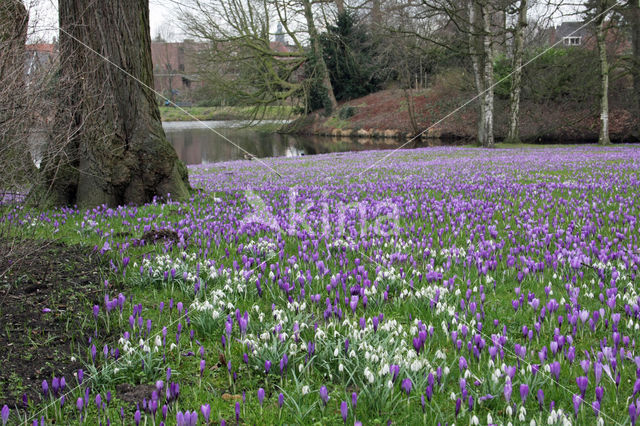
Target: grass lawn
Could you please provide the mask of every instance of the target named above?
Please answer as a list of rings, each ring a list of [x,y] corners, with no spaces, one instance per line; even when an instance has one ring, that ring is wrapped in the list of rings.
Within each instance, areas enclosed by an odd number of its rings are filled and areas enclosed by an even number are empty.
[[[160,424],[221,424],[437,424],[632,424],[640,410],[640,300],[638,296],[640,165],[638,146],[486,149],[451,147],[335,154],[232,162],[190,167],[190,179],[197,192],[189,202],[156,202],[141,206],[33,211],[17,206],[5,206],[1,217],[5,244],[42,245],[55,239],[55,251],[42,254],[64,260],[47,267],[33,261],[28,251],[6,250],[5,279],[0,281],[0,317],[21,318],[15,304],[23,304],[36,321],[29,341],[21,321],[2,322],[0,339],[16,358],[30,363],[28,352],[57,348],[57,352],[29,369],[15,367],[0,374],[0,404],[7,404],[8,424],[29,424],[44,417],[47,424]],[[32,303],[27,289],[39,282],[52,292],[59,281],[61,295]],[[74,280],[80,283],[72,300],[67,292]]]
[[[214,121],[235,120],[251,120],[255,119],[262,120],[280,120],[292,118],[292,112],[290,107],[283,106],[281,107],[267,107],[264,113],[264,117],[261,112],[256,116],[254,109],[249,107],[172,107],[161,106],[160,110],[162,121],[189,121],[198,120],[205,121],[210,120]]]

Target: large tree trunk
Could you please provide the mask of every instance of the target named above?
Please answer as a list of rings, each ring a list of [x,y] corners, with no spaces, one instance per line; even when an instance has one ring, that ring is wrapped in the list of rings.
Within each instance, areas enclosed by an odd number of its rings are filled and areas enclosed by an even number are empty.
[[[640,114],[640,0],[630,0],[629,4],[630,8],[631,31],[632,35],[632,62],[631,66],[637,113]]]
[[[605,15],[601,13],[604,11],[606,6],[603,0],[598,1],[598,18],[596,21],[596,35],[599,58],[600,66],[600,76],[601,80],[600,95],[600,123],[599,144],[610,144],[609,131],[608,85],[609,83],[609,70],[606,47],[605,22]]]
[[[303,0],[304,11],[311,45],[311,53],[313,57],[312,59],[316,67],[316,71],[324,92],[323,96],[324,98],[323,102],[325,109],[325,115],[329,115],[337,108],[337,103],[326,64],[323,57],[323,51],[313,17],[311,5],[311,0]]]
[[[150,39],[148,0],[113,0],[105,1],[77,0],[59,0],[61,80],[69,85],[63,88],[61,103],[63,107],[57,116],[57,130],[68,128],[66,140],[57,139],[55,145],[49,149],[44,170],[47,201],[58,205],[75,204],[82,206],[137,204],[149,202],[156,196],[164,197],[170,194],[172,199],[186,199],[189,187],[187,170],[166,138],[161,125],[159,110],[152,89],[153,81]]]
[[[518,20],[513,35],[513,68],[510,92],[510,105],[509,128],[507,138],[507,142],[514,143],[520,142],[519,123],[519,111],[521,87],[522,67],[524,30],[527,24],[527,12],[528,4],[527,0],[521,0],[518,11]]]

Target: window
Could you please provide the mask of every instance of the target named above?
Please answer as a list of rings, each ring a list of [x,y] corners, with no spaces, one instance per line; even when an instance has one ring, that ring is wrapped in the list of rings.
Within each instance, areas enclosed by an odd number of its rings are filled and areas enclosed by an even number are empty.
[[[563,44],[566,46],[577,46],[581,45],[581,37],[578,37],[574,36],[572,37],[564,37],[563,40]]]

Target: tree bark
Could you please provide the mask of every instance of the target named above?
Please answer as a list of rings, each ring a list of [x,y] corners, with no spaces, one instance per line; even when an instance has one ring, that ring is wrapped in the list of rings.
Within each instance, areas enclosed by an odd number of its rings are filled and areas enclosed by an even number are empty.
[[[313,17],[311,6],[311,0],[303,0],[305,19],[307,24],[313,58],[312,58],[316,66],[316,71],[320,80],[326,96],[325,103],[325,115],[330,115],[332,111],[336,109],[337,103],[331,82],[329,72],[323,57],[323,51]]]
[[[640,115],[640,0],[629,0],[632,40],[632,61],[631,68],[633,79],[633,85],[634,89],[637,112]]]
[[[483,73],[483,84],[485,89],[483,93],[482,100],[484,111],[484,119],[482,124],[484,136],[483,146],[490,148],[494,146],[493,116],[494,106],[493,81],[493,47],[491,30],[490,26],[491,22],[491,14],[488,5],[481,5],[480,10],[483,27],[482,41],[484,66]]]
[[[603,0],[599,0],[597,9],[598,17],[595,22],[596,26],[596,35],[599,58],[601,83],[600,88],[600,122],[599,143],[605,145],[610,144],[609,131],[609,119],[608,96],[609,74],[609,67],[607,57],[605,26],[605,14],[601,14],[606,9],[606,4]]]
[[[372,0],[371,18],[371,22],[372,22],[374,26],[380,26],[382,23],[382,21],[381,0]]]
[[[522,68],[524,30],[527,24],[527,12],[528,4],[527,0],[520,0],[518,12],[518,20],[513,35],[514,39],[513,43],[513,69],[511,78],[510,103],[509,128],[507,138],[507,142],[512,143],[516,143],[520,142],[519,125],[519,113],[521,86]]]
[[[472,67],[477,94],[481,97],[484,91],[484,86],[480,53],[478,47],[478,35],[480,31],[477,21],[477,15],[476,11],[477,5],[474,0],[469,0],[468,6],[469,24],[469,38],[468,42],[469,46],[469,53],[472,63]],[[484,103],[480,102],[478,125],[477,138],[479,144],[484,145],[485,135],[484,131],[485,113]]]
[[[148,0],[113,0],[107,1],[75,0],[59,0],[61,80],[67,82],[60,99],[64,107],[57,114],[57,129],[69,128],[68,137],[49,150],[44,169],[46,201],[58,205],[76,204],[80,207],[149,203],[155,197],[166,197],[169,193],[172,199],[186,199],[189,193],[187,170],[166,138],[161,123],[159,111],[154,94],[150,39]]]

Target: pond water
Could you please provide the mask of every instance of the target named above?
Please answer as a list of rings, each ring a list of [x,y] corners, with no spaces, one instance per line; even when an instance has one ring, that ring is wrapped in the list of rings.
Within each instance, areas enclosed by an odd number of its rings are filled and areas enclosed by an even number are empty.
[[[301,135],[294,135],[260,132],[246,126],[248,122],[236,121],[207,121],[201,122],[192,121],[188,122],[164,122],[163,127],[168,139],[173,145],[182,161],[189,165],[245,159],[249,156],[242,149],[260,158],[269,157],[290,157],[334,152],[357,151],[376,149],[394,149],[402,145],[401,141],[394,139],[337,138],[321,136]],[[412,143],[405,148],[411,148],[416,146]],[[433,145],[438,145],[439,141],[432,141]]]

